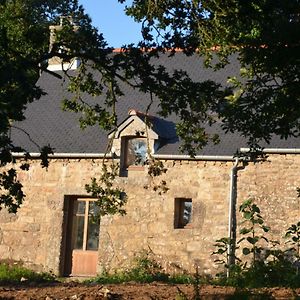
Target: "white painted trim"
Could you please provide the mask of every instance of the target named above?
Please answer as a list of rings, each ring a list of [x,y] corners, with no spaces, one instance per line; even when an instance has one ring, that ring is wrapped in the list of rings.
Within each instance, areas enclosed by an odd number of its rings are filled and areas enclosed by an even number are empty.
[[[219,161],[235,161],[235,156],[231,156],[219,155],[215,156],[211,155],[198,155],[194,157],[187,155],[158,154],[153,154],[152,156],[157,159],[170,160],[196,160]],[[49,154],[49,158],[105,158],[103,157],[111,158],[114,156],[113,153],[107,153],[106,155],[103,153],[55,153],[53,154]],[[282,154],[300,154],[300,149],[296,148],[292,149],[284,148],[272,149],[274,148],[266,148],[262,150],[264,153],[277,154],[275,153]],[[25,157],[26,152],[12,152],[13,157],[20,158]],[[40,158],[40,153],[29,153],[32,158]],[[248,152],[251,148],[240,148],[240,152]],[[115,157],[118,158],[120,157]]]
[[[102,158],[106,157],[107,158],[112,158],[112,154],[111,153],[107,153],[106,155],[103,153],[56,153],[52,154],[49,154],[49,158]],[[20,158],[25,157],[26,153],[22,152],[13,152],[12,155],[16,158]],[[30,157],[33,158],[40,158],[41,153],[29,153]]]
[[[153,157],[158,159],[173,160],[199,160],[218,161],[235,161],[235,157],[233,156],[218,156],[202,155],[198,155],[194,157],[192,157],[188,155],[177,155],[159,154],[154,154]]]
[[[261,150],[263,153],[278,154],[300,154],[300,149],[298,148],[264,148]],[[240,148],[240,151],[243,152],[249,152],[250,150],[250,148]]]
[[[233,161],[236,159],[232,156],[204,156],[206,155],[201,156],[199,155],[194,157],[194,158],[188,155],[170,155],[158,154],[154,154],[153,157],[158,159],[173,160],[207,160],[214,161],[212,160],[219,161]],[[53,154],[49,154],[49,158],[105,158],[103,157],[112,158],[114,154],[110,153],[106,154],[102,153],[55,153]],[[26,152],[13,152],[12,155],[16,158],[20,158],[25,157]],[[33,158],[38,158],[40,157],[40,153],[29,153],[32,159]],[[118,158],[120,157],[115,157]]]
[[[118,127],[117,131],[115,133],[114,131],[110,134],[108,136],[109,139],[114,138],[115,138],[115,139],[120,137],[120,135],[121,131],[122,131],[132,123],[134,122],[134,118],[129,118],[125,121],[119,126]]]

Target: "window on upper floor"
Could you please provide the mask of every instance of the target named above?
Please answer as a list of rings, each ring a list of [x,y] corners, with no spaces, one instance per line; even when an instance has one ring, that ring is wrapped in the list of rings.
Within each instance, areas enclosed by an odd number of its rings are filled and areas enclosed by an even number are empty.
[[[124,147],[123,156],[123,168],[127,168],[133,166],[141,166],[145,165],[147,158],[147,139],[145,138],[141,138],[131,137],[129,138],[125,138],[123,143]]]
[[[192,219],[192,199],[186,198],[175,198],[174,217],[174,228],[184,228],[189,224],[191,223]]]

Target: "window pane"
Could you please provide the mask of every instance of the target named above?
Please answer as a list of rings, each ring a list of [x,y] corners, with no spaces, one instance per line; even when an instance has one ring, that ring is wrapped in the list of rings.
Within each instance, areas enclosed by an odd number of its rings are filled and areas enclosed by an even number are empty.
[[[130,139],[129,141],[128,139],[127,160],[127,165],[144,165],[146,160],[147,150],[147,148],[146,141],[141,139]]]
[[[174,219],[174,228],[185,228],[186,225],[192,222],[192,201],[191,199],[179,198],[175,198],[175,202]]]
[[[83,249],[83,243],[84,225],[84,216],[74,216],[74,237],[74,249]]]
[[[89,215],[96,217],[100,216],[99,215],[99,206],[98,206],[96,201],[90,201],[89,204]]]
[[[189,223],[191,222],[192,214],[192,202],[190,201],[184,201],[183,210],[183,226],[184,226]]]
[[[97,220],[97,218],[92,217],[94,216],[89,216],[88,228],[87,239],[87,245],[86,249],[89,250],[96,250],[98,249],[99,239],[99,223]]]
[[[79,214],[85,214],[85,206],[86,202],[84,201],[76,201],[77,205],[77,208],[76,213]]]

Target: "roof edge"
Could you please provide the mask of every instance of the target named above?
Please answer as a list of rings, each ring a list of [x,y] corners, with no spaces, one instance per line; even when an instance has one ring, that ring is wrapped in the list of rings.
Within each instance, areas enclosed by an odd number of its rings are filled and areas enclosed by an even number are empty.
[[[275,154],[300,154],[300,149],[298,148],[264,148],[261,150],[260,151],[264,153]],[[243,152],[248,152],[252,150],[249,148],[240,148],[240,151]]]
[[[225,156],[220,155],[216,156],[210,155],[197,155],[194,157],[192,157],[188,155],[178,155],[160,154],[154,154],[153,157],[158,159],[175,160],[199,160],[218,161],[234,161],[236,157],[232,156]]]
[[[157,159],[174,160],[197,160],[220,161],[234,161],[236,156],[224,155],[196,155],[194,158],[188,155],[166,154],[153,154],[152,157]],[[49,158],[106,158],[110,158],[115,157],[112,152],[107,154],[103,153],[55,153],[53,154],[49,154]],[[264,148],[262,151],[263,153],[276,154],[300,154],[300,148]],[[16,158],[24,158],[29,153],[23,152],[12,152],[12,156]],[[29,154],[31,158],[39,158],[41,154],[34,152]],[[240,152],[249,152],[251,148],[240,148]]]
[[[152,156],[153,158],[171,160],[200,160],[223,161],[233,161],[235,160],[234,156],[224,156],[202,155],[198,155],[194,157],[192,157],[188,155],[182,155],[162,154],[153,154]],[[112,158],[114,154],[110,153],[106,154],[102,153],[55,153],[53,154],[49,154],[49,158],[102,158],[106,157],[107,158]],[[13,152],[12,155],[16,158],[22,158],[24,157],[28,154],[24,152]],[[39,158],[41,154],[39,153],[29,153],[30,157],[33,158]],[[115,157],[118,158],[120,157]]]
[[[51,158],[111,158],[113,157],[112,153],[106,153],[108,154],[102,153],[56,153],[52,154],[49,154],[48,157]],[[12,152],[12,156],[16,158],[22,158],[29,154],[28,153],[22,152]],[[42,153],[29,153],[31,159],[32,158],[40,158],[41,154]]]

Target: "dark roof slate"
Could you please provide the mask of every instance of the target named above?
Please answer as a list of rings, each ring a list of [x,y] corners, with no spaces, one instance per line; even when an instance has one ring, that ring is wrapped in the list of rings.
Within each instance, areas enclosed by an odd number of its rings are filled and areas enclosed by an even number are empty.
[[[11,139],[16,146],[20,146],[30,152],[38,152],[40,147],[48,144],[53,147],[56,153],[104,153],[106,149],[108,132],[103,131],[97,125],[81,130],[78,122],[79,116],[74,113],[61,111],[61,102],[68,94],[61,80],[43,72],[37,84],[47,93],[41,99],[32,103],[28,104],[25,114],[26,119],[24,121],[15,123],[11,131]],[[196,55],[188,57],[179,52],[175,56],[170,57],[166,54],[161,56],[156,63],[164,65],[171,72],[175,69],[181,69],[187,72],[193,80],[200,81],[211,79],[225,86],[228,78],[238,72],[239,66],[237,59],[232,56],[231,63],[226,67],[216,72],[210,69],[203,68],[203,60]],[[163,139],[165,143],[158,151],[159,154],[180,154],[179,151],[180,142],[175,133],[176,116],[172,116],[166,120],[158,117],[157,112],[159,109],[157,100],[148,112],[155,117],[153,123],[154,129]],[[133,89],[126,85],[122,85],[124,96],[118,97],[117,111],[119,123],[126,119],[130,109],[136,109],[140,111],[145,111],[150,100],[148,95],[143,94]],[[218,145],[209,144],[197,154],[210,155],[232,155],[241,147],[247,147],[246,139],[237,134],[228,133],[226,134],[216,125],[214,129],[220,134],[221,141]],[[300,148],[300,140],[293,138],[286,140],[281,140],[277,137],[273,138],[271,145],[265,145],[269,148]],[[86,100],[93,102],[98,100],[88,95]]]

